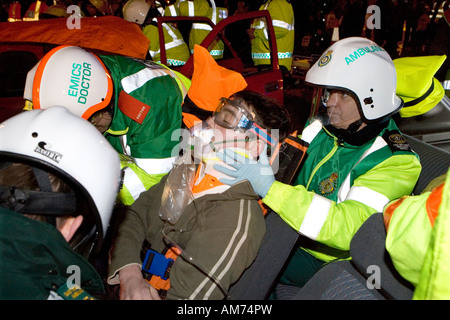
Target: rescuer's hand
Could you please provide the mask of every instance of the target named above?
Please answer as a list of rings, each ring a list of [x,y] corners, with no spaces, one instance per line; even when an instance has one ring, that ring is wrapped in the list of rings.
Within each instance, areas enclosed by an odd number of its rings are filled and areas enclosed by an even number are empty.
[[[264,198],[271,186],[275,180],[274,174],[269,162],[266,151],[267,145],[263,152],[261,153],[258,161],[247,158],[242,155],[230,150],[225,149],[223,153],[218,151],[217,155],[221,160],[232,167],[237,170],[229,169],[221,165],[216,164],[213,168],[220,172],[221,172],[235,179],[218,179],[223,183],[230,185],[243,180],[248,180],[251,184],[255,192],[260,196]]]

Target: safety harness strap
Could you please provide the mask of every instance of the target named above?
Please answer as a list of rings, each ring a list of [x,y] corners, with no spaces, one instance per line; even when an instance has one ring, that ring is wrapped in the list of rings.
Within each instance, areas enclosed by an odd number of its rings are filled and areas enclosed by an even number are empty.
[[[160,253],[156,251],[151,249],[147,249],[142,265],[142,269],[144,278],[156,289],[157,289],[159,294],[162,299],[166,299],[165,298],[170,287],[170,271],[173,264],[177,258],[181,253],[180,249],[174,246],[169,246],[163,252],[165,253]],[[146,246],[144,243],[144,247]]]

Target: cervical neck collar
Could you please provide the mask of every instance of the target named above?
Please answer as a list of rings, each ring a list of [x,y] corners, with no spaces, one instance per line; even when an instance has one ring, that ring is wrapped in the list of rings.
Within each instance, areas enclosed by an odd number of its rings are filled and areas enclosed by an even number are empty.
[[[214,155],[210,154],[210,156],[200,164],[197,170],[192,191],[195,199],[206,194],[221,193],[229,189],[230,185],[226,185],[219,181],[222,178],[229,178],[229,177],[213,168],[216,163],[234,170],[233,168],[218,158]],[[247,157],[249,157],[245,151],[241,149],[234,149],[234,151],[243,154]]]

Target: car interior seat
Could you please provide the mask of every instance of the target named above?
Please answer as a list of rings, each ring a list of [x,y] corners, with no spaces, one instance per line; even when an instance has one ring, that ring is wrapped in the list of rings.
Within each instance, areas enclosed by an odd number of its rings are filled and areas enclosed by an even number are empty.
[[[383,221],[382,213],[374,214],[364,223],[352,239],[350,250],[352,259],[328,264],[321,269],[303,288],[281,285],[275,285],[286,261],[303,237],[285,223],[276,213],[272,212],[266,218],[267,231],[255,261],[245,272],[239,281],[230,288],[228,299],[245,300],[258,299],[267,299],[272,290],[276,291],[278,299],[349,299],[353,300],[360,299],[395,299],[406,300],[412,298],[414,288],[397,273],[385,248],[386,233]],[[419,155],[422,166],[422,170],[412,194],[419,194],[434,178],[447,172],[450,165],[450,153],[410,136],[404,135],[413,150]],[[380,274],[379,284],[376,281],[376,271]]]

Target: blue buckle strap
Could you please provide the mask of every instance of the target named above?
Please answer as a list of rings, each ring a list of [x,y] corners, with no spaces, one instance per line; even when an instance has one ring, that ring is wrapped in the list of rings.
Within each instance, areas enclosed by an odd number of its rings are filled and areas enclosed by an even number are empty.
[[[159,277],[164,280],[167,280],[170,272],[171,267],[175,261],[173,259],[167,258],[162,254],[153,250],[148,249],[142,265],[142,269],[143,271]]]

